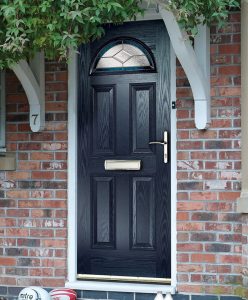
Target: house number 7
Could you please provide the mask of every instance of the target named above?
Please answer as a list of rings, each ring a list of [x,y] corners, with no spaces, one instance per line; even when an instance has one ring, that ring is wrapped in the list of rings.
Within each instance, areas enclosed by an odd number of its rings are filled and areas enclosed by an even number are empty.
[[[32,114],[33,120],[33,125],[36,125],[36,121],[38,116],[40,115],[38,114]]]

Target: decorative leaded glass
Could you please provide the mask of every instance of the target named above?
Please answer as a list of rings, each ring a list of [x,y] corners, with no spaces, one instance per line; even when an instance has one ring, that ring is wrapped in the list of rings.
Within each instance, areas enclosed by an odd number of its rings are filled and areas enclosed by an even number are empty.
[[[155,65],[153,60],[152,55],[149,51],[144,45],[137,41],[126,39],[127,40],[122,39],[110,43],[105,46],[98,54],[93,67],[92,73],[116,72],[125,71],[131,72],[144,71],[155,71]]]

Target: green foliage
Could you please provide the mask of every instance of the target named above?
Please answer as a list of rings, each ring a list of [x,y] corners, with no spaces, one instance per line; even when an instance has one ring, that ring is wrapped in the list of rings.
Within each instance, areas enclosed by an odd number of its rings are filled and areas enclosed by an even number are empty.
[[[22,59],[30,59],[37,51],[44,51],[47,58],[53,58],[68,59],[68,48],[76,49],[80,44],[88,42],[97,38],[104,34],[103,24],[110,23],[121,23],[128,19],[135,19],[135,16],[143,12],[140,6],[141,0],[1,0],[0,9],[0,68],[8,67]],[[227,17],[229,8],[238,7],[239,5],[238,0],[150,0],[150,2],[157,3],[164,6],[175,14],[181,26],[193,35],[196,33],[196,26],[201,23],[205,23],[209,24],[214,20],[221,26]]]
[[[38,51],[44,50],[46,58],[52,58],[57,57],[61,59],[68,58],[68,48],[77,49],[78,45],[88,42],[101,36],[104,32],[102,25],[110,22],[117,23],[121,23],[127,19],[132,19],[143,10],[139,9],[140,0],[43,0],[2,0],[0,6],[0,68],[9,66],[23,58],[30,58]]]
[[[167,9],[173,12],[182,28],[186,30],[190,35],[195,36],[197,33],[197,25],[202,24],[206,24],[210,25],[212,22],[216,22],[220,28],[225,24],[228,17],[229,10],[235,8],[240,8],[239,0],[157,0],[156,2],[162,4]]]

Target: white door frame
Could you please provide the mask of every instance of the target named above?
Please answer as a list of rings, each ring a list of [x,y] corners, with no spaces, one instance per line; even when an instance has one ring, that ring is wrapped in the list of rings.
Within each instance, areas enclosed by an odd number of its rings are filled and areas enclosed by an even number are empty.
[[[171,141],[170,145],[171,169],[171,285],[144,284],[134,283],[101,282],[95,281],[81,281],[77,280],[77,207],[77,121],[77,99],[78,81],[77,62],[78,54],[72,52],[68,69],[68,233],[67,278],[66,287],[83,290],[131,292],[154,293],[158,291],[175,293],[176,289],[176,243],[176,195],[177,191],[176,180],[176,168],[177,164],[176,157],[177,153],[176,146],[176,110],[171,108]],[[173,48],[171,47],[171,102],[176,101],[176,57]],[[150,14],[149,11],[142,20],[148,20],[161,19],[161,15],[153,10]]]

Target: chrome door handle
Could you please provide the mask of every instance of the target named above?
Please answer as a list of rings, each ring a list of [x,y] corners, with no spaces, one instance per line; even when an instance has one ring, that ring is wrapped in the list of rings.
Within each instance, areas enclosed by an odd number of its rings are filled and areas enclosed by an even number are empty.
[[[164,141],[162,142],[156,141],[150,142],[148,143],[152,145],[154,144],[163,145],[164,149],[164,163],[168,163],[168,132],[166,131],[164,131]]]

